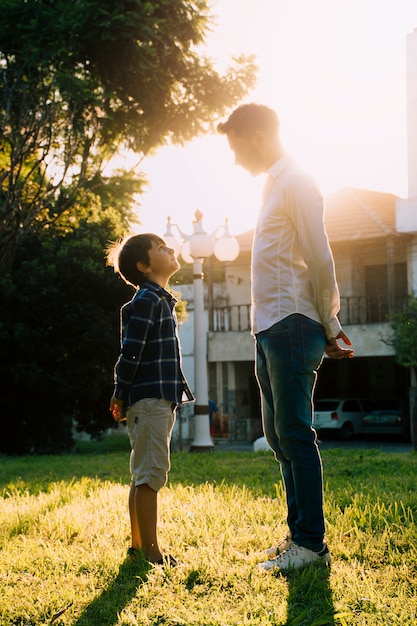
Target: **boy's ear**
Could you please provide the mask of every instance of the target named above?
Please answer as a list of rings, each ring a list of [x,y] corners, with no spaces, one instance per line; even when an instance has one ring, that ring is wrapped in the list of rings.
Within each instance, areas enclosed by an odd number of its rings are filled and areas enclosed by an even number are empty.
[[[136,265],[137,269],[144,274],[146,274],[150,272],[151,270],[151,268],[149,264],[142,261],[138,261]]]

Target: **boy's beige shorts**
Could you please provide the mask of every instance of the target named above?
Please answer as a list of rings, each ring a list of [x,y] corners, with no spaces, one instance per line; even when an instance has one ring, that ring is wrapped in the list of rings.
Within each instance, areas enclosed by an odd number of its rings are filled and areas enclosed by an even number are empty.
[[[128,408],[126,415],[128,432],[131,446],[130,467],[132,482],[137,486],[146,484],[155,491],[159,491],[167,482],[170,465],[170,441],[176,415],[176,405],[165,399],[147,398],[138,401]]]

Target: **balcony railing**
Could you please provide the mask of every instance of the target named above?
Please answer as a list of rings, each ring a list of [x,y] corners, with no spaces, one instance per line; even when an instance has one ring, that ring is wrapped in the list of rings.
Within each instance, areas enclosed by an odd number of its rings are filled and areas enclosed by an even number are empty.
[[[213,327],[209,329],[218,332],[231,331],[250,331],[250,307],[249,303],[244,305],[239,305],[216,307],[213,310],[213,314],[212,318],[213,322]]]
[[[351,296],[341,298],[341,307],[339,318],[342,325],[369,324],[387,322],[389,318],[389,314],[399,310],[407,303],[407,296],[400,298],[395,298],[391,304],[391,309],[390,311],[389,301],[387,296]],[[213,308],[212,323],[210,330],[218,332],[239,331],[250,331],[250,304],[244,305],[237,305],[218,307]]]
[[[402,309],[407,302],[408,297],[406,296],[393,298],[391,302],[387,296],[354,296],[341,298],[341,308],[339,318],[342,325],[367,324],[380,323],[387,322],[391,314]]]

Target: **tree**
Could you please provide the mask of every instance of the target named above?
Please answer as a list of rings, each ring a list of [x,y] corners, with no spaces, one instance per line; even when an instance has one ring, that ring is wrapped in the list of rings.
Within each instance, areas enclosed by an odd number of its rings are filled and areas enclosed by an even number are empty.
[[[119,310],[122,304],[131,299],[134,291],[104,262],[105,248],[123,232],[123,223],[118,213],[114,211],[112,197],[96,198],[89,196],[90,214],[77,222],[76,227],[63,230],[54,226],[48,231],[32,232],[22,243],[17,252],[12,272],[0,278],[0,377],[2,381],[0,453],[54,453],[71,449],[73,426],[96,437],[114,424],[108,409],[113,387],[113,368],[120,349]],[[179,298],[177,309],[179,320],[186,318],[185,303]]]
[[[390,343],[394,348],[397,362],[402,366],[410,368],[411,372],[410,407],[410,419],[412,440],[415,448],[417,449],[417,382],[416,378],[417,356],[417,299],[414,295],[410,295],[407,303],[402,310],[394,314],[391,318],[390,323],[393,333]]]
[[[206,0],[54,0],[3,0],[0,27],[0,273],[10,268],[19,245],[34,227],[39,228],[74,215],[85,190],[102,181],[105,166],[118,151],[130,149],[138,154],[138,162],[166,142],[182,144],[212,127],[213,119],[240,100],[254,82],[255,68],[251,57],[236,58],[223,76],[215,70],[213,61],[200,53],[198,46],[203,43],[211,22]]]
[[[108,409],[112,388],[112,372],[119,348],[119,307],[132,296],[132,290],[120,280],[115,279],[112,268],[104,267],[103,252],[108,240],[109,224],[102,220],[100,222],[84,221],[73,231],[62,236],[41,237],[34,234],[28,236],[19,248],[15,259],[13,281],[10,276],[0,278],[0,292],[1,310],[0,337],[2,348],[0,358],[0,373],[3,383],[1,420],[2,424],[1,451],[10,453],[35,452],[58,452],[71,448],[71,427],[74,420],[87,432],[96,435],[113,424]]]

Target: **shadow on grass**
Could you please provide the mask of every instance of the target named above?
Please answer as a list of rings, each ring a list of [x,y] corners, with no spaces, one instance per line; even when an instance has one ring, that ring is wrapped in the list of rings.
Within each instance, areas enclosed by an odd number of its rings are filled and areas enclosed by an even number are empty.
[[[145,560],[137,562],[126,560],[120,567],[116,578],[103,590],[101,594],[92,601],[73,624],[73,626],[96,626],[104,624],[111,626],[118,623],[120,614],[136,594],[138,588],[146,581],[150,566]]]
[[[313,566],[304,570],[291,572],[286,575],[289,593],[288,595],[287,618],[286,626],[326,626],[334,626],[335,623],[334,618],[335,613],[330,585],[330,568],[325,566],[321,567]]]

